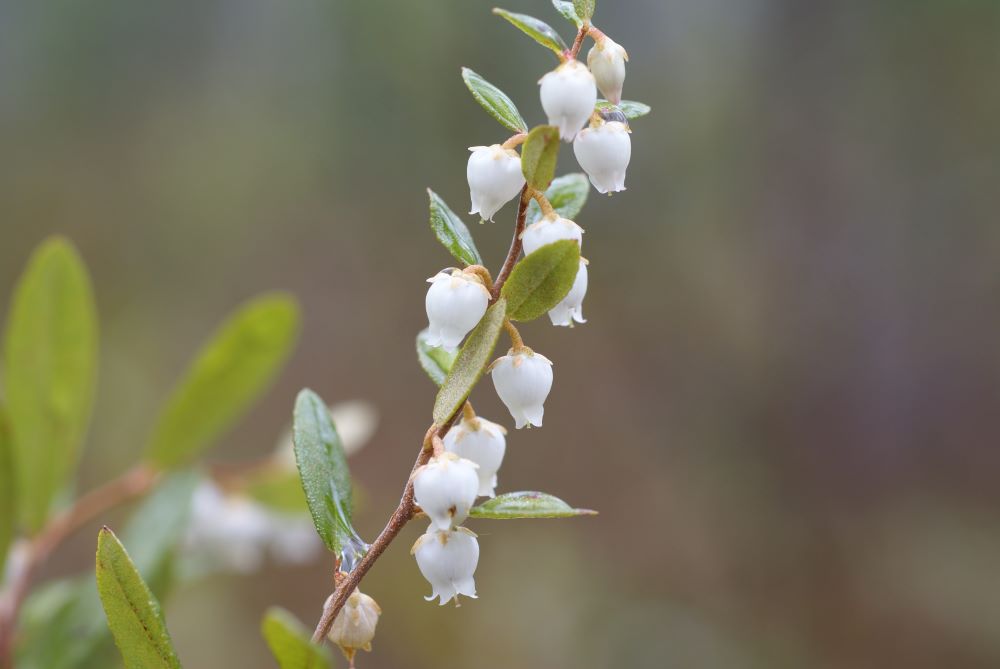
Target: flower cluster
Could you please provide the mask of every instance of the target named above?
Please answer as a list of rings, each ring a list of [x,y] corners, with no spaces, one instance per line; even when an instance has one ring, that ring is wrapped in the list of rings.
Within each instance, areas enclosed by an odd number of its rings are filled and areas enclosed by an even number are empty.
[[[479,556],[478,536],[462,526],[478,496],[494,497],[497,484],[497,472],[505,455],[505,428],[477,416],[467,402],[463,417],[434,446],[434,456],[412,476],[414,499],[431,524],[411,549],[421,572],[433,588],[428,600],[438,598],[441,605],[461,595],[476,598],[474,575]],[[581,30],[576,47],[561,54],[561,64],[539,80],[541,108],[564,142],[572,142],[576,158],[596,190],[608,194],[625,190],[625,176],[631,153],[630,131],[623,113],[613,106],[620,104],[627,57],[625,49],[588,23]],[[542,214],[521,232],[520,240],[525,258],[554,243],[569,240],[582,247],[583,228],[559,213],[543,194],[531,186],[515,147],[528,140],[522,131],[501,144],[472,147],[466,170],[472,212],[489,222],[502,207],[519,196],[535,198]],[[493,300],[493,283],[485,269],[477,265],[463,269],[447,268],[431,278],[425,302],[428,323],[427,344],[454,352],[483,317]],[[552,361],[524,345],[509,319],[504,324],[512,340],[512,348],[489,367],[495,390],[509,411],[517,428],[542,426],[545,402],[553,383]],[[584,323],[583,302],[588,286],[588,260],[581,258],[571,288],[547,313],[553,325],[562,326]],[[587,33],[595,40],[585,64],[575,58],[579,43]],[[605,95],[607,101],[598,101],[598,89]]]

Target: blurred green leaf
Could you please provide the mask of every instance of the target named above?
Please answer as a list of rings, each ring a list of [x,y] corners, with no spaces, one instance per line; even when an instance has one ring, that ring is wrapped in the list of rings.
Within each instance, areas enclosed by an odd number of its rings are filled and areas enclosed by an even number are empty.
[[[596,0],[573,0],[573,5],[577,16],[584,21],[589,21],[592,17],[595,10]]]
[[[38,588],[31,594],[22,611],[16,665],[21,669],[79,669],[85,667],[107,667],[115,664],[114,644],[103,614],[94,579],[89,577],[54,582]],[[131,516],[122,535],[126,543],[133,547],[132,560],[155,597],[162,602],[173,584],[173,567],[178,545],[190,518],[191,496],[200,476],[191,472],[179,472],[166,478],[151,495],[147,497]]]
[[[569,293],[579,269],[580,247],[576,240],[561,240],[544,246],[528,255],[517,264],[503,287],[502,292],[508,303],[507,316],[512,320],[529,321],[542,316],[558,304]]]
[[[244,487],[240,490],[243,494],[273,510],[283,513],[302,513],[308,511],[308,507],[299,475],[284,468],[275,467],[257,471],[247,476],[244,482]]]
[[[457,352],[450,352],[442,347],[430,346],[427,341],[429,335],[426,329],[417,334],[416,347],[419,363],[430,378],[440,387],[443,383],[457,356]]]
[[[528,15],[510,12],[499,8],[494,8],[493,13],[505,19],[540,44],[560,55],[569,48],[555,30],[544,22]]]
[[[514,132],[527,132],[528,126],[513,102],[504,92],[467,67],[462,67],[462,78],[475,99],[487,112],[503,125]]]
[[[160,468],[176,467],[188,462],[211,443],[249,408],[250,404],[265,390],[284,364],[294,347],[299,329],[299,308],[293,297],[283,294],[267,294],[250,300],[226,320],[203,347],[174,390],[163,410],[151,436],[147,457],[150,462]]]
[[[621,111],[624,116],[630,120],[646,115],[651,112],[651,107],[647,104],[635,101],[622,100],[617,106],[607,100],[603,99],[598,99],[594,107],[599,110],[616,110]]]
[[[553,179],[558,158],[560,138],[558,128],[544,125],[533,128],[522,146],[521,157],[522,172],[528,184],[537,190],[543,191],[548,188]]]
[[[560,217],[572,220],[576,217],[585,205],[590,189],[590,184],[586,175],[581,173],[575,173],[556,177],[545,192],[545,196],[557,212]],[[526,217],[529,225],[539,220],[542,215],[540,208],[536,201],[533,199],[529,202]]]
[[[78,453],[90,417],[96,380],[98,349],[97,318],[90,281],[85,266],[73,246],[66,239],[55,237],[47,240],[34,252],[14,292],[6,334],[5,357],[7,408],[13,442],[19,517],[32,530],[40,529],[47,517],[52,499],[67,481],[75,467]]]
[[[312,644],[310,633],[295,616],[286,610],[278,607],[271,607],[266,613],[262,623],[261,632],[281,669],[320,669],[331,668],[333,665],[329,650],[324,646]]]
[[[582,26],[583,22],[577,14],[572,1],[568,0],[553,0],[553,5],[557,11],[578,28]]]
[[[297,396],[294,410],[293,431],[294,450],[302,486],[317,532],[331,551],[340,554],[346,551],[357,551],[360,543],[351,523],[352,509],[352,484],[343,447],[327,406],[317,394],[304,388]],[[358,555],[345,555],[347,561]]]
[[[585,509],[573,508],[561,499],[545,493],[532,491],[525,491],[502,494],[470,509],[470,516],[479,518],[498,519],[560,518],[587,515],[595,515],[596,511]]]
[[[7,554],[15,534],[16,524],[16,487],[13,454],[13,445],[5,414],[0,406],[0,574],[5,574],[4,570]]]
[[[447,205],[436,193],[428,189],[430,204],[430,225],[437,238],[446,249],[458,260],[468,265],[482,264],[482,260],[471,235],[465,224]]]
[[[491,357],[506,315],[507,302],[502,298],[489,308],[479,323],[470,334],[458,354],[437,395],[433,411],[433,420],[439,425],[444,425],[463,404],[482,375]]]
[[[138,572],[125,549],[111,530],[104,528],[99,532],[96,571],[97,586],[109,625],[127,669],[180,668],[180,663],[177,658],[158,603]]]

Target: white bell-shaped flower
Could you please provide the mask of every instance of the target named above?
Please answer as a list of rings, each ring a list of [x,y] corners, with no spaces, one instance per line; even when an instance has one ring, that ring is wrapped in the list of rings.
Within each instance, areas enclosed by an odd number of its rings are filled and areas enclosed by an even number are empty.
[[[606,36],[601,36],[588,53],[587,60],[589,68],[595,78],[597,86],[607,99],[615,105],[620,104],[622,89],[626,74],[625,64],[628,60],[628,55],[623,47]]]
[[[519,429],[527,425],[541,427],[544,413],[544,402],[550,392],[553,380],[552,362],[542,355],[525,348],[518,352],[511,352],[495,361],[491,367],[491,373],[496,391],[510,412],[515,421],[515,427]]]
[[[526,255],[532,253],[542,246],[558,241],[568,239],[575,240],[582,246],[583,229],[573,221],[553,214],[542,218],[526,228],[522,234],[522,246]]]
[[[418,469],[413,478],[414,497],[417,503],[430,519],[433,527],[440,530],[448,530],[464,521],[475,501],[479,487],[479,478],[476,464],[453,453],[446,452],[433,458],[425,465]]]
[[[574,153],[579,163],[588,175],[593,186],[601,193],[617,192],[625,190],[625,177],[631,154],[631,142],[628,128],[621,122],[613,121],[604,123],[594,128],[588,128],[580,131],[574,142]]]
[[[382,610],[373,598],[355,589],[335,618],[328,634],[328,639],[339,647],[352,666],[354,656],[358,650],[371,651],[371,642],[374,637],[378,620]],[[328,606],[333,595],[327,601]]]
[[[455,269],[443,271],[427,280],[431,285],[424,301],[429,322],[428,343],[432,346],[441,346],[448,350],[455,351],[462,340],[478,323],[486,311],[490,298],[490,294],[479,278],[475,274]]]
[[[487,147],[483,146],[470,147],[471,155],[466,168],[472,207],[470,213],[479,213],[482,219],[492,220],[495,213],[506,203],[518,195],[525,182],[522,171],[520,158],[516,151],[495,144]]]
[[[574,321],[581,324],[587,322],[583,316],[582,305],[587,291],[588,279],[587,261],[581,258],[577,275],[570,290],[560,303],[548,312],[552,324],[558,326],[572,326]]]
[[[506,443],[505,439],[506,429],[498,424],[479,417],[474,417],[467,419],[465,418],[448,431],[443,440],[445,450],[478,465],[477,473],[479,482],[478,495],[494,497],[497,480],[497,472],[501,465],[505,453]]]
[[[542,77],[540,81],[540,100],[550,124],[558,127],[562,139],[568,142],[573,140],[577,133],[587,122],[593,112],[597,97],[595,78],[584,64],[574,59],[566,62]]]
[[[411,550],[416,559],[420,571],[432,586],[432,595],[424,597],[428,602],[438,596],[441,606],[459,595],[476,598],[474,575],[479,556],[479,545],[475,534],[463,527],[448,531],[439,531],[432,528],[418,539]]]

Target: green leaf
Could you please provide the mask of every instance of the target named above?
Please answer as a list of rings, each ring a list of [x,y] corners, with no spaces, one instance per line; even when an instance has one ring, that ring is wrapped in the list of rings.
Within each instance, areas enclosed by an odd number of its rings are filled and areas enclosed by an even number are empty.
[[[592,17],[595,10],[596,0],[573,0],[573,5],[577,16],[584,21],[589,21]]]
[[[462,67],[462,78],[475,99],[487,112],[503,125],[514,132],[527,132],[528,126],[513,102],[504,92],[467,67]]]
[[[38,530],[47,518],[51,501],[73,472],[91,412],[97,371],[98,347],[97,318],[91,286],[85,266],[76,251],[67,240],[56,237],[45,241],[33,254],[13,296],[5,342],[5,362],[8,418],[12,429],[20,519],[31,530]]]
[[[294,410],[293,437],[296,461],[307,503],[318,533],[330,550],[341,555],[346,572],[368,548],[358,537],[351,523],[352,507],[352,484],[342,444],[326,403],[315,393],[304,388],[297,396]]]
[[[553,180],[551,186],[545,191],[545,195],[560,217],[572,220],[579,214],[586,202],[590,189],[590,184],[586,174],[574,173],[561,176]],[[538,221],[542,215],[541,211],[536,201],[532,199],[528,205],[526,219],[530,224]]]
[[[36,589],[26,602],[21,619],[18,649],[17,666],[23,669],[77,669],[81,667],[107,667],[116,665],[114,643],[104,617],[94,578],[80,578],[55,582]],[[142,503],[131,516],[121,536],[133,549],[131,556],[137,569],[157,599],[162,601],[173,584],[173,567],[179,541],[187,526],[191,507],[191,495],[200,477],[192,472],[180,472],[169,476]]]
[[[493,13],[505,19],[540,44],[550,49],[559,55],[568,50],[567,45],[553,28],[544,22],[528,15],[510,12],[499,8],[494,8]]]
[[[558,129],[554,126],[537,126],[530,131],[522,147],[521,156],[522,171],[528,184],[537,190],[543,191],[548,188],[553,179],[558,158],[560,136]]]
[[[479,518],[496,519],[558,518],[585,515],[596,515],[596,511],[571,507],[561,499],[545,493],[532,491],[525,491],[502,494],[470,509],[470,516]]]
[[[621,112],[626,118],[630,120],[646,115],[651,112],[651,107],[647,104],[635,101],[622,100],[617,106],[607,100],[603,99],[598,99],[594,108],[600,111],[605,110],[616,110]]]
[[[582,26],[583,22],[577,14],[572,1],[568,0],[553,0],[553,5],[557,11],[578,28]]]
[[[508,303],[507,316],[513,320],[528,321],[542,316],[558,304],[571,289],[579,268],[580,250],[579,244],[574,240],[561,240],[541,247],[518,262],[501,291]]]
[[[112,632],[127,669],[180,668],[180,664],[173,648],[159,605],[122,545],[112,531],[105,527],[100,531],[98,541],[96,573],[98,591]]]
[[[461,407],[482,375],[491,357],[506,315],[507,301],[502,298],[489,308],[479,323],[473,330],[460,350],[436,397],[433,413],[433,420],[440,425],[444,425]]]
[[[177,467],[190,461],[217,438],[248,409],[251,404],[267,387],[280,370],[294,347],[299,329],[299,309],[293,297],[283,294],[267,294],[250,300],[224,322],[204,346],[172,393],[161,414],[150,439],[147,458],[154,465],[161,468]]]
[[[6,418],[2,407],[0,407],[0,574],[5,573],[4,569],[8,550],[14,538],[17,520],[16,515],[16,486],[13,456],[13,446]]]
[[[311,643],[311,635],[295,616],[286,610],[278,607],[271,607],[266,613],[262,623],[261,631],[273,655],[278,662],[280,669],[327,669],[333,666],[329,651],[326,647]]]
[[[416,347],[419,363],[430,378],[439,386],[443,383],[457,356],[457,352],[450,352],[442,347],[436,347],[428,345],[428,330],[426,329],[419,333],[416,339]]]
[[[482,264],[482,260],[468,229],[462,221],[434,191],[428,189],[430,204],[430,225],[437,238],[448,251],[458,260],[468,265]]]

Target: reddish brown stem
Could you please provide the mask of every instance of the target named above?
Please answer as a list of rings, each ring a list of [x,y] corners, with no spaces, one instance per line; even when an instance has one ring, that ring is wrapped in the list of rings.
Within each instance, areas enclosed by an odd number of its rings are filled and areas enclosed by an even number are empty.
[[[592,28],[589,23],[586,23],[579,28],[571,48],[568,52],[568,57],[571,59],[576,59],[581,48],[585,37]]]
[[[353,570],[337,583],[333,598],[326,605],[312,637],[313,643],[321,643],[329,632],[338,613],[369,570],[403,528],[414,516],[418,509],[414,499],[412,476],[417,469],[427,463],[433,454],[433,442],[443,437],[462,411],[460,406],[443,426],[433,425],[428,429],[399,504],[383,529]],[[524,230],[527,206],[531,198],[530,188],[526,184],[521,190],[513,239],[505,261],[493,286],[491,302],[495,302],[519,257],[522,249],[521,235]]]
[[[7,669],[13,666],[13,652],[14,630],[18,613],[37,570],[60,543],[91,519],[124,502],[146,493],[155,483],[158,477],[156,472],[144,466],[137,466],[115,479],[91,491],[77,499],[71,507],[53,518],[29,543],[26,562],[22,570],[14,575],[12,581],[0,596],[0,668]]]

